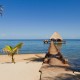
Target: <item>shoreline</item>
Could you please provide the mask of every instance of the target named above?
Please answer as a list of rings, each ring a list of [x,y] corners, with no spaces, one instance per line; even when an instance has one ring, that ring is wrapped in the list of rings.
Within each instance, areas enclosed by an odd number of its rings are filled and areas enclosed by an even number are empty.
[[[36,62],[38,58],[44,58],[45,54],[41,53],[42,54],[15,54],[14,56],[15,62],[25,62],[33,60],[36,60]],[[11,61],[11,56],[5,55],[0,55],[0,63],[12,62]]]

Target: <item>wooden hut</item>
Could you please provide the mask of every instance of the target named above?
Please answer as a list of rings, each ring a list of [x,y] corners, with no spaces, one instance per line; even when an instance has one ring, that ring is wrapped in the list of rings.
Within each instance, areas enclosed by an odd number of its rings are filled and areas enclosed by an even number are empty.
[[[52,40],[57,43],[64,43],[64,42],[62,38],[58,32],[54,32],[50,38],[50,40]]]

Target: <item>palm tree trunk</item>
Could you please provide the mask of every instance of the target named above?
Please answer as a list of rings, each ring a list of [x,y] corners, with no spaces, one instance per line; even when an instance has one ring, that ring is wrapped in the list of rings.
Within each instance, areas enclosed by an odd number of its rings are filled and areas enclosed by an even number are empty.
[[[16,64],[15,63],[14,58],[13,59],[14,55],[12,55],[12,63]]]

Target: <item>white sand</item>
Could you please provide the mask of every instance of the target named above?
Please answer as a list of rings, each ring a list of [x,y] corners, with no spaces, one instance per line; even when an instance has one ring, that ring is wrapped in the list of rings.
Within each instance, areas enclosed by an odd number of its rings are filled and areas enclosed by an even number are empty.
[[[14,56],[15,60],[16,63],[14,64],[15,63],[11,63],[11,57],[10,57],[6,55],[0,55],[0,80],[39,80],[40,79],[40,75],[39,71],[42,65],[42,61],[40,61],[39,62],[40,58],[42,60],[42,58],[43,58],[45,54],[36,54],[38,55],[34,54],[24,54],[22,55],[16,55]],[[53,77],[55,77],[56,73],[54,73]],[[59,72],[58,70],[58,72],[57,75]],[[76,72],[75,73],[76,75]]]
[[[30,63],[22,62],[17,62],[16,64],[10,63],[6,63],[2,64],[1,62],[0,67],[0,80],[39,80],[40,76],[39,70],[42,65],[42,62],[28,62]]]
[[[40,61],[36,60],[39,59],[43,60],[42,59],[44,56],[44,54],[17,54],[19,55],[15,55],[14,58],[16,63],[14,64],[15,63],[11,63],[11,57],[6,55],[0,55],[0,80],[39,80],[40,76],[39,69],[40,69],[42,65],[42,61]]]

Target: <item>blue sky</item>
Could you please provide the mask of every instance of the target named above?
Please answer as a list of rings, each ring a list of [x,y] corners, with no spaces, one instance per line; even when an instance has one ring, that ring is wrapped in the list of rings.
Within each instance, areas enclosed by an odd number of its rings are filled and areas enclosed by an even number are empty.
[[[67,39],[71,38],[70,39],[74,38],[75,39],[80,39],[80,0],[0,0],[0,4],[3,5],[4,9],[2,18],[1,16],[0,19],[0,39],[38,39],[49,38],[55,31],[59,33],[60,33],[60,34],[63,38]]]

